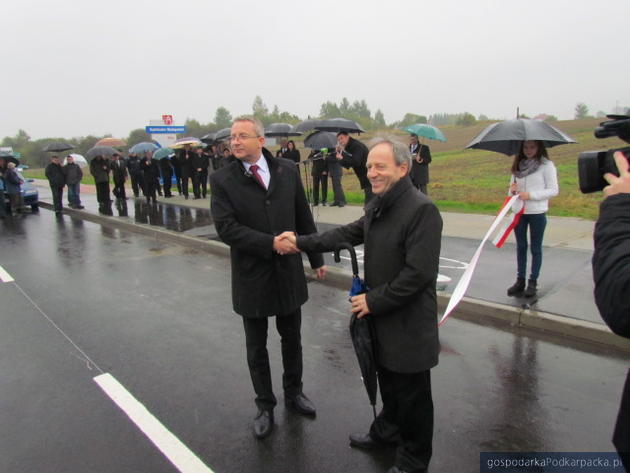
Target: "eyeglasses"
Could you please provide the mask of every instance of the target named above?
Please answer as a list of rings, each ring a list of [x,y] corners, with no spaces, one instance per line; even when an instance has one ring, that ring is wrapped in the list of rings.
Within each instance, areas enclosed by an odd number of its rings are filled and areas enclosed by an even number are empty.
[[[248,139],[257,138],[258,138],[258,135],[254,136],[242,133],[241,134],[235,135],[230,135],[229,137],[230,141],[243,141]]]

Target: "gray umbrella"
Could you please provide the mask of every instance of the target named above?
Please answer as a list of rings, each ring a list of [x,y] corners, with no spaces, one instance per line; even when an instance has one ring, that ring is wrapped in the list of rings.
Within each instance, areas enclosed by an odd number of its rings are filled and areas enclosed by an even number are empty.
[[[519,151],[522,141],[535,140],[543,141],[546,147],[552,147],[558,145],[576,142],[571,137],[563,132],[543,121],[530,119],[519,118],[508,120],[493,124],[487,127],[468,144],[466,148],[480,149],[502,153],[510,156],[515,155]]]
[[[320,131],[316,131],[308,136],[304,141],[304,146],[313,149],[334,149],[337,144],[337,138],[335,133],[331,132]]]
[[[315,129],[315,126],[323,120],[315,119],[307,119],[294,126],[294,131],[299,132],[304,132]]]
[[[116,153],[121,153],[113,147],[105,146],[98,146],[94,147],[87,151],[86,156],[91,159],[97,156],[110,157]]]
[[[200,140],[203,142],[211,145],[215,143],[216,139],[216,132],[211,132],[201,137]]]
[[[151,151],[152,152],[160,148],[154,143],[152,142],[141,142],[134,145],[129,149],[129,153],[132,154],[143,154],[149,151]]]
[[[74,148],[75,147],[67,143],[61,142],[53,142],[46,145],[43,149],[44,151],[51,152],[61,152],[66,151]]]
[[[228,139],[231,134],[231,128],[229,127],[220,130],[216,132],[215,136],[215,140],[218,142],[219,141],[223,141],[227,139]]]
[[[294,130],[293,126],[287,123],[274,123],[265,127],[265,137],[280,137],[299,136],[303,133]]]
[[[314,127],[316,130],[333,132],[360,133],[365,131],[359,124],[354,121],[348,119],[342,118],[335,118],[329,119],[320,120]]]

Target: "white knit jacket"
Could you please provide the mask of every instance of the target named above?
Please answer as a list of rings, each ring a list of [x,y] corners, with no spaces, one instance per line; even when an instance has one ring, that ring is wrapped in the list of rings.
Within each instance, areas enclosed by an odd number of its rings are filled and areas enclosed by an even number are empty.
[[[528,192],[530,196],[529,200],[525,201],[525,214],[538,214],[547,212],[548,208],[548,202],[551,197],[558,195],[559,191],[556,168],[552,161],[544,158],[537,170],[531,174],[522,178],[515,178],[513,175],[511,182],[517,182],[517,192]]]

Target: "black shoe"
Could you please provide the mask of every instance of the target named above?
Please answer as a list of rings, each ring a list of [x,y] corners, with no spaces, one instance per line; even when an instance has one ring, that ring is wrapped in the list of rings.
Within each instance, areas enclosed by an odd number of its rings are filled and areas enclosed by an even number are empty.
[[[343,203],[339,203],[338,205],[340,208],[345,206],[347,204]]]
[[[314,207],[320,205],[316,202],[314,203],[313,204]]]
[[[274,421],[273,411],[269,410],[260,410],[254,420],[254,434],[257,439],[262,439],[270,435],[273,429]]]
[[[77,205],[73,208],[78,209],[84,209],[85,207],[79,204],[80,205]]]
[[[313,404],[302,392],[293,397],[285,397],[285,405],[289,408],[304,415],[311,416],[316,416],[316,410]]]
[[[334,202],[329,205],[331,206],[337,206],[341,205],[337,202]]]
[[[523,293],[523,296],[529,298],[536,296],[537,290],[537,280],[531,279],[529,279],[528,282],[527,287]]]
[[[189,196],[187,195],[185,195],[185,200],[188,200],[189,198]]]
[[[516,282],[509,288],[507,290],[507,295],[510,296],[520,296],[521,294],[525,288],[525,280],[524,278],[518,277]]]
[[[322,202],[322,206],[327,206],[327,203],[326,202]]]
[[[405,471],[398,468],[398,467],[395,466],[391,468],[386,472],[389,473],[405,473]],[[427,470],[422,470],[425,471]]]
[[[349,434],[350,446],[353,447],[368,450],[380,449],[389,447],[390,445],[384,442],[375,439],[369,433],[365,434]]]

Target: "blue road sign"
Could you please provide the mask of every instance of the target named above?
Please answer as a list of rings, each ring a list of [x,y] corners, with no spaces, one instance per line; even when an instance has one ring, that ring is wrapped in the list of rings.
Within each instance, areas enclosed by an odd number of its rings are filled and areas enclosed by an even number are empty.
[[[188,127],[184,126],[146,126],[145,129],[146,133],[151,134],[181,134],[186,133]]]

